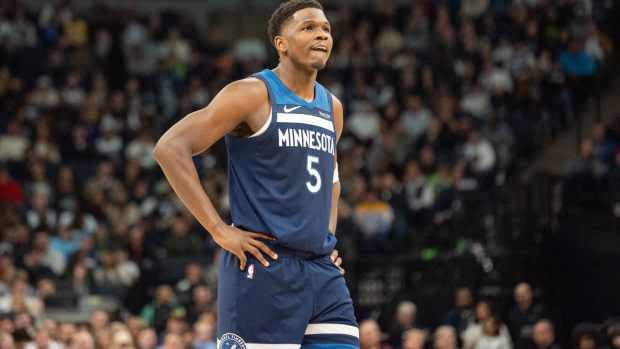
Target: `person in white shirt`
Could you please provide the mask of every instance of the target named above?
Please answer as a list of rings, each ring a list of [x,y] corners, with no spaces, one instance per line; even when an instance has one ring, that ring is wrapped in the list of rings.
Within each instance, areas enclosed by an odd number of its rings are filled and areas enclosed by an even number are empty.
[[[475,349],[480,339],[484,336],[483,329],[485,322],[493,317],[491,307],[489,303],[485,301],[480,301],[476,306],[476,322],[469,325],[462,334],[461,337],[463,341],[464,349]],[[498,330],[500,336],[505,338],[506,342],[511,343],[510,335],[507,326],[501,323]]]
[[[482,323],[482,333],[475,345],[474,349],[512,349],[512,345],[510,341],[507,336],[501,334],[501,325],[499,321],[494,317],[490,317]]]

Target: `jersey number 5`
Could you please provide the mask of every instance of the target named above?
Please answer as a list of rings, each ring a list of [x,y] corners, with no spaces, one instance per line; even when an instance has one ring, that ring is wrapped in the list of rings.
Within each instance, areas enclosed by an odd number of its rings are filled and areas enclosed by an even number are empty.
[[[312,166],[319,163],[319,158],[315,156],[308,156],[307,161],[307,170],[312,177],[314,177],[314,183],[311,183],[311,181],[307,181],[306,184],[307,189],[312,193],[317,193],[321,188],[322,183],[320,173]]]

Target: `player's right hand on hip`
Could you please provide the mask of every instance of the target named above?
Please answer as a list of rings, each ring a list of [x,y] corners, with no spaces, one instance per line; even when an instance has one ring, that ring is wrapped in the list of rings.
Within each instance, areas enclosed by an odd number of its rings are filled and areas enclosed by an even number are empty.
[[[271,241],[276,240],[273,237],[259,233],[245,231],[233,226],[222,224],[213,235],[215,242],[224,249],[230,252],[238,257],[240,261],[240,269],[244,270],[247,263],[247,259],[246,252],[250,253],[262,264],[267,268],[270,264],[263,254],[268,256],[275,260],[278,258],[277,254],[270,249],[267,245],[259,240],[260,239]]]

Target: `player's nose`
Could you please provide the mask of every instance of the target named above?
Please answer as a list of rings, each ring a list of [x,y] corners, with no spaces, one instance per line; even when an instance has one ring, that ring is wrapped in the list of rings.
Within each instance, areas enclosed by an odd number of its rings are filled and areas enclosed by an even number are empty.
[[[329,32],[328,32],[324,30],[318,30],[315,39],[318,40],[325,41],[329,39]]]

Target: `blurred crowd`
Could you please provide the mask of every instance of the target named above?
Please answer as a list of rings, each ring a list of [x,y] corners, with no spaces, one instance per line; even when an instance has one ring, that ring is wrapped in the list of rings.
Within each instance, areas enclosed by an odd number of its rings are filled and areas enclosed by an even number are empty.
[[[537,301],[530,284],[524,282],[516,285],[513,293],[514,301],[512,306],[502,309],[492,299],[482,299],[475,302],[470,289],[466,287],[457,288],[454,294],[454,305],[435,328],[427,328],[417,322],[418,309],[415,303],[408,301],[403,301],[398,304],[390,327],[384,332],[377,321],[373,319],[363,320],[360,324],[360,333],[361,349],[478,349],[560,349],[565,348],[557,337],[554,322],[550,319],[551,313],[543,304]],[[565,344],[568,348],[585,349],[620,348],[620,322],[613,319],[601,324],[591,323],[580,323],[576,325]]]
[[[275,64],[274,54],[262,34],[229,40],[226,23],[210,20],[204,29],[183,12],[164,11],[147,14],[94,2],[90,8],[78,8],[70,1],[48,1],[33,9],[18,0],[0,2],[0,348],[214,348],[216,246],[176,199],[150,155],[157,137],[176,120],[205,105],[227,83]],[[475,225],[494,204],[493,189],[504,184],[550,138],[569,125],[597,86],[597,79],[614,59],[614,41],[607,30],[611,3],[582,0],[543,1],[473,0],[453,1],[425,0],[408,2],[374,1],[369,7],[337,2],[325,5],[336,41],[328,66],[318,79],[345,103],[345,129],[338,148],[342,195],[338,235],[350,245],[349,255],[407,253],[416,237],[425,237],[421,244],[434,244],[438,228],[449,227],[449,242],[460,236],[453,223],[467,217]],[[439,349],[449,349],[462,342],[468,348],[502,349],[516,340],[488,308],[468,302],[468,321],[437,328],[432,336],[425,330],[406,331],[404,349],[432,344]],[[219,142],[206,154],[195,159],[205,188],[223,218],[228,216],[225,147]],[[378,326],[371,320],[362,323],[363,348],[381,348]],[[553,343],[553,325],[539,315],[527,324],[541,327],[541,349]],[[590,141],[590,150],[611,164],[619,157],[601,139]],[[64,322],[56,312],[71,309],[88,312],[88,319]],[[117,300],[111,311],[95,307],[103,299]],[[401,333],[389,341],[398,348]],[[590,166],[583,161],[572,170]],[[402,306],[411,313],[413,303]],[[466,315],[457,309],[455,319]]]
[[[566,187],[571,189],[562,194],[566,204],[612,213],[616,217],[620,217],[620,115],[616,114],[611,120],[596,122],[590,134],[582,139],[578,153],[567,165],[564,174],[564,183]]]

